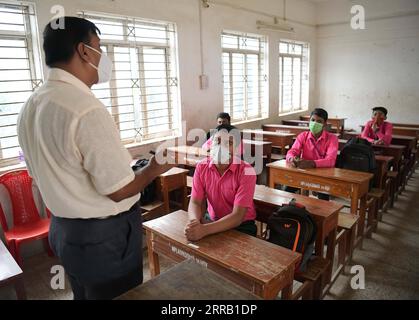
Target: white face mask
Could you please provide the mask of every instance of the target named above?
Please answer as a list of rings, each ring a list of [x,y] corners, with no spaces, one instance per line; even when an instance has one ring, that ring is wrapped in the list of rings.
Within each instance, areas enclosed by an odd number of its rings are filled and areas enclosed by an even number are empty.
[[[211,158],[215,164],[229,164],[230,162],[230,156],[229,149],[226,147],[219,144],[213,144],[210,152]]]
[[[101,55],[100,60],[98,66],[96,66],[93,64],[89,62],[90,65],[98,71],[98,84],[101,83],[105,83],[110,81],[112,74],[112,62],[111,60],[105,53],[101,52],[94,48],[86,44],[85,45],[85,46],[96,52]]]

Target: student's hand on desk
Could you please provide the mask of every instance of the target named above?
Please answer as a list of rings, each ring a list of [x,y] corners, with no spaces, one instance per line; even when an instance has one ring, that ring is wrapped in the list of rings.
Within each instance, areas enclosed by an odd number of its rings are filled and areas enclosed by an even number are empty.
[[[302,159],[297,162],[296,166],[301,169],[306,169],[315,168],[315,162],[311,160],[304,160]]]
[[[377,140],[374,142],[374,144],[379,145],[384,145],[384,141],[381,139]]]
[[[206,236],[205,228],[206,227],[197,220],[192,220],[186,225],[185,230],[185,235],[189,241],[197,241],[201,239]]]

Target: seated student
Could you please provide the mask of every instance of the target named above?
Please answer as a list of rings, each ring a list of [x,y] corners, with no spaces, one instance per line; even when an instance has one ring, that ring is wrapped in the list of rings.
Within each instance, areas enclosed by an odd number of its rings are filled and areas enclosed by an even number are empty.
[[[201,161],[196,167],[193,179],[191,198],[188,210],[189,214],[189,222],[185,228],[185,234],[189,241],[196,241],[206,236],[234,228],[239,231],[255,236],[257,232],[255,221],[256,213],[253,200],[256,182],[256,174],[253,168],[247,163],[240,159],[238,149],[240,142],[240,133],[235,127],[228,125],[217,126],[217,132],[213,136],[210,157]],[[207,215],[204,210],[205,199],[207,203]]]
[[[388,112],[386,108],[382,107],[376,107],[372,109],[373,111],[372,119],[367,122],[361,135],[361,138],[365,139],[374,144],[381,145],[390,145],[392,140],[392,128],[393,128],[392,124],[386,121]]]
[[[224,125],[231,125],[231,118],[229,114],[225,112],[222,112],[217,115],[217,126]],[[211,136],[211,132],[208,132],[207,135],[207,141]]]
[[[286,156],[286,161],[294,166],[302,169],[335,167],[338,149],[338,138],[333,134],[326,130],[326,125],[328,117],[328,113],[323,109],[317,108],[312,111],[309,126],[310,131],[303,132],[298,135],[292,147],[288,152]],[[329,196],[318,192],[318,199],[329,200]],[[299,189],[295,188],[287,187],[286,191],[291,192],[295,192]]]

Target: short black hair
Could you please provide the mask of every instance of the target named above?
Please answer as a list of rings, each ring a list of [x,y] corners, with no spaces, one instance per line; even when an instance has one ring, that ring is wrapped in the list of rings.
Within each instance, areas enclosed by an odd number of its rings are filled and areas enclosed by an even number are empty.
[[[327,111],[322,108],[315,108],[311,113],[310,117],[313,117],[311,116],[316,115],[324,119],[325,123],[328,119],[328,115]]]
[[[64,63],[70,61],[74,54],[77,46],[80,42],[90,44],[91,36],[100,34],[100,31],[96,25],[90,21],[82,18],[66,16],[52,20],[45,26],[43,34],[43,47],[45,54],[46,65],[50,67],[57,63]],[[64,19],[64,28],[60,28],[59,19]]]
[[[374,107],[372,110],[374,111],[372,112],[378,111],[382,112],[386,117],[388,112],[386,108],[379,106],[378,107]]]
[[[222,119],[226,119],[230,122],[229,123],[231,122],[231,118],[229,114],[225,112],[222,112],[218,114],[216,119],[220,118]]]
[[[216,129],[217,132],[224,130],[228,131],[227,132],[232,134],[234,142],[234,145],[235,147],[239,145],[241,140],[241,134],[238,128],[234,126],[226,124],[222,124],[216,127]]]

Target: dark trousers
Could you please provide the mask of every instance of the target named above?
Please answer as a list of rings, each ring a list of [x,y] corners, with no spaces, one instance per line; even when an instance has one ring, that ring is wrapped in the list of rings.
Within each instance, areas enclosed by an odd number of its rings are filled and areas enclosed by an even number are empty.
[[[112,299],[137,286],[143,282],[142,257],[142,243],[140,207],[137,202],[130,210],[106,219],[69,219],[52,216],[49,234],[49,240],[52,250],[60,259],[69,278],[74,295],[74,300],[95,299]]]
[[[318,192],[317,191],[317,195],[318,199],[329,201],[330,200],[330,196],[327,194],[322,193]],[[299,191],[300,189],[292,187],[286,186],[285,189],[286,192],[295,193]]]

